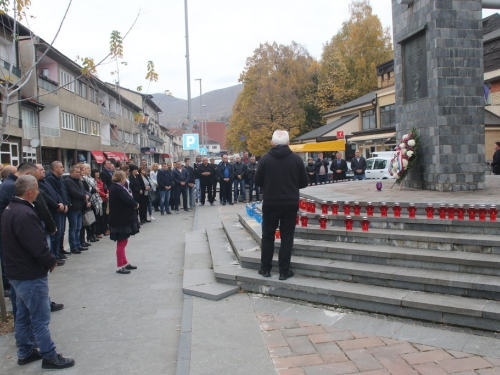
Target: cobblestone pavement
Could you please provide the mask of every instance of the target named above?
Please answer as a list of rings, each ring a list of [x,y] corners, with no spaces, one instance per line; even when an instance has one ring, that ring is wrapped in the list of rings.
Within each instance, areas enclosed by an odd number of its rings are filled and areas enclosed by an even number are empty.
[[[500,375],[500,359],[491,358],[450,350],[381,337],[298,320],[286,317],[264,313],[257,313],[262,333],[275,367],[280,375],[362,374],[367,375],[445,375],[449,374],[464,375]]]

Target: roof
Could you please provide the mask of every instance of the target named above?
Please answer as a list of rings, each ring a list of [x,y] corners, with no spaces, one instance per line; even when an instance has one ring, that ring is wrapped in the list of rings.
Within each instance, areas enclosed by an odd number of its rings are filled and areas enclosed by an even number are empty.
[[[498,38],[500,37],[500,28],[489,33],[484,35],[483,38],[483,43],[485,43]]]
[[[130,92],[140,96],[145,99],[146,103],[150,106],[158,113],[163,113],[162,109],[152,100],[153,96],[148,94],[146,94],[118,85],[119,88]],[[106,82],[106,86],[107,85],[114,87],[116,85],[113,83]]]
[[[295,138],[294,141],[300,141],[308,139],[316,139],[324,135],[341,126],[359,116],[358,113],[354,114],[343,116],[341,118],[323,126],[312,131]]]
[[[485,108],[484,115],[484,125],[489,126],[500,126],[500,116],[497,115],[493,113],[486,109]]]
[[[334,109],[323,114],[323,116],[329,114],[333,113],[350,108],[358,106],[365,104],[371,103],[374,98],[375,98],[375,93],[379,90],[375,90],[371,92],[353,100],[353,101],[347,103]]]

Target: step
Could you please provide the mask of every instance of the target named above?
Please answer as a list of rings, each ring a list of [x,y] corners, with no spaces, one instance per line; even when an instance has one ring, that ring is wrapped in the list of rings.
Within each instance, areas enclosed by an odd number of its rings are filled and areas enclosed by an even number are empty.
[[[241,286],[245,290],[279,296],[373,312],[443,323],[495,331],[500,331],[500,302],[483,299],[417,291],[401,288],[392,288],[381,286],[302,276],[299,274],[285,281],[279,281],[275,272],[271,278],[262,278],[255,270],[234,268],[217,276],[219,281]],[[223,221],[223,227],[230,242],[237,245],[233,250],[239,257],[243,259],[256,250],[257,244],[242,228],[237,226],[237,219]]]
[[[295,238],[294,243],[293,254],[295,255],[355,262],[399,266],[414,268],[471,273],[475,273],[483,275],[500,276],[500,254],[474,253],[458,251],[432,250],[356,243],[301,239]],[[240,220],[255,240],[260,244],[261,228],[251,217],[240,216]],[[279,249],[279,241],[276,241],[276,249]]]

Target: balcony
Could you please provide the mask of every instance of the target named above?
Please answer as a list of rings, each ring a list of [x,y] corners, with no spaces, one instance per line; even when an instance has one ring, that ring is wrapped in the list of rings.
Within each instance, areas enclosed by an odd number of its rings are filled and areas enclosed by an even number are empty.
[[[100,111],[100,113],[105,115],[108,116],[109,116],[109,110],[101,105],[100,107],[99,105]]]
[[[27,125],[28,126],[23,126],[23,137],[26,139],[31,139],[38,138],[38,127],[35,126],[35,127]]]
[[[60,130],[59,126],[51,124],[43,123],[41,123],[40,132],[41,132],[41,136],[52,137],[60,137]]]
[[[110,145],[113,146],[119,146],[119,141],[115,139],[111,139],[110,141]]]
[[[58,86],[56,82],[48,80],[47,78],[40,76],[39,75],[38,82],[39,87],[48,91],[52,91],[53,93],[57,95],[57,92]]]
[[[116,114],[117,116],[116,112],[109,111],[109,117],[114,118],[112,119],[116,119]]]
[[[17,77],[21,77],[21,73],[20,69],[14,66],[12,68],[12,73],[16,75]],[[9,70],[11,65],[10,63],[2,59],[2,64],[5,69]]]

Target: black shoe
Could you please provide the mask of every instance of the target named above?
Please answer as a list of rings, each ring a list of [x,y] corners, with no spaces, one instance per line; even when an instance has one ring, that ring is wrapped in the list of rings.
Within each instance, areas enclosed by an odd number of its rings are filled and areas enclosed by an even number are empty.
[[[137,269],[137,266],[134,266],[130,264],[128,264],[124,267],[128,270],[133,270]]]
[[[72,253],[65,250],[63,248],[60,252],[60,254],[68,255]]]
[[[84,242],[80,245],[83,247],[87,247],[87,248],[91,246],[91,244],[87,242]]]
[[[77,248],[77,250],[82,251],[87,251],[88,249],[88,247],[85,247],[81,246]]]
[[[64,266],[65,262],[63,260],[57,259],[56,258],[56,263],[58,267],[63,266]]]
[[[294,272],[292,270],[288,270],[288,272],[286,273],[280,273],[279,280],[287,280],[287,279],[292,277],[294,276]]]
[[[34,349],[31,354],[27,357],[23,359],[18,359],[18,365],[26,365],[35,361],[41,360],[42,358],[42,357],[36,349]]]
[[[161,212],[161,216],[164,216],[166,214],[163,212]]]
[[[44,358],[42,361],[42,368],[45,369],[62,369],[74,366],[75,365],[75,361],[73,359],[65,358],[60,354],[58,354],[58,355],[52,358],[48,359]]]
[[[189,209],[184,209],[184,211],[189,212]]]
[[[200,206],[204,206],[206,204],[204,203],[200,203]]]
[[[220,203],[224,206],[227,204],[225,203]]]
[[[200,200],[196,199],[196,203],[200,202],[198,201]]]
[[[168,215],[171,215],[172,213],[173,212],[169,211],[165,213]]]
[[[68,258],[66,255],[62,254],[61,254],[57,257],[62,260],[67,260]]]
[[[129,274],[132,272],[129,270],[127,270],[125,266],[116,271],[116,273],[123,274]]]
[[[64,306],[63,304],[59,304],[54,302],[51,302],[50,306],[51,312],[53,312],[61,310],[65,307]]]
[[[148,223],[152,222],[150,221],[152,220],[147,220],[146,218],[145,222]]]
[[[11,296],[10,291],[11,290],[4,290],[4,296],[5,298],[9,298]]]
[[[97,240],[92,238],[93,239],[87,239],[88,242],[97,242]]]
[[[268,270],[259,269],[258,273],[264,277],[271,277],[270,271]]]
[[[229,203],[230,205],[234,205],[234,203],[232,202]]]
[[[214,205],[213,201],[212,203],[210,203],[211,206],[215,206]]]
[[[145,224],[145,221],[141,221],[140,224],[143,225]]]
[[[75,254],[81,254],[81,251],[77,249],[75,249],[70,251],[72,252],[70,253]]]

